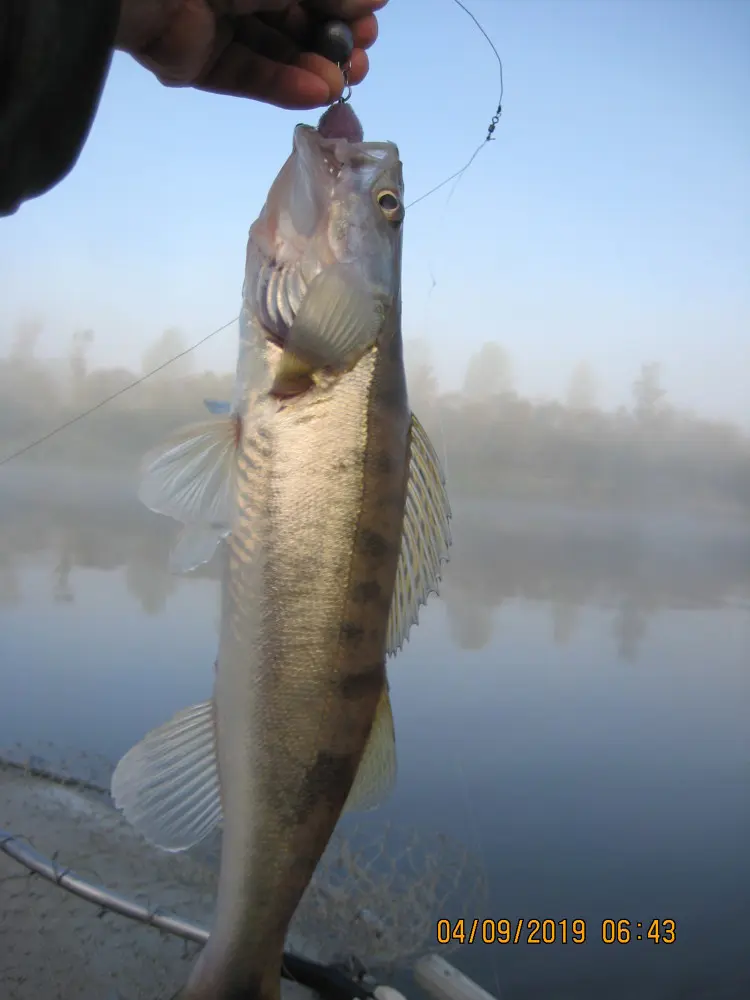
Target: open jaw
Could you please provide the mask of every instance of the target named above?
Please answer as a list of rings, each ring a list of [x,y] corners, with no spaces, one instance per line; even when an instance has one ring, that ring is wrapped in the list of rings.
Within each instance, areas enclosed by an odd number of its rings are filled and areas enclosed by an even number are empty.
[[[353,143],[363,142],[364,136],[363,128],[356,114],[349,103],[337,102],[329,107],[320,118],[317,129],[322,137],[328,139],[344,139]]]

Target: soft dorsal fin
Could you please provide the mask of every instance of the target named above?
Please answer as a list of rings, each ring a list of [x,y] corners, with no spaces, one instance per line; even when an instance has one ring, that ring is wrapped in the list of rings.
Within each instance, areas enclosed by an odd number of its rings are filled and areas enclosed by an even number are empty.
[[[431,593],[438,593],[442,564],[448,560],[451,541],[450,526],[451,510],[445,487],[445,477],[435,450],[426,432],[416,417],[412,413],[410,434],[411,450],[401,548],[388,626],[387,641],[387,654],[395,655],[407,639],[412,625],[416,624],[420,607],[424,605]]]

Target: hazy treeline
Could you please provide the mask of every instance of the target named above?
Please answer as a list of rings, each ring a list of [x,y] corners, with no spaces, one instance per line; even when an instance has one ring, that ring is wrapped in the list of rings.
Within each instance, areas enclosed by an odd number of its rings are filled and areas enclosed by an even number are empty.
[[[702,509],[747,514],[750,510],[750,436],[739,427],[682,411],[670,403],[658,363],[645,363],[633,377],[631,405],[607,411],[599,406],[596,377],[587,364],[579,364],[570,374],[565,401],[528,399],[515,389],[511,360],[500,345],[488,341],[469,361],[460,393],[440,393],[430,360],[429,349],[423,344],[411,345],[410,385],[413,408],[429,428],[438,447],[444,441],[452,490],[480,495],[605,505]]]
[[[519,600],[547,607],[551,639],[560,646],[572,641],[585,625],[584,608],[596,607],[611,615],[611,641],[621,659],[635,661],[654,620],[663,614],[697,609],[750,608],[750,531],[738,522],[708,523],[700,519],[676,519],[670,514],[631,517],[611,512],[530,512],[527,504],[460,500],[456,502],[453,551],[441,589],[452,637],[461,649],[481,650],[491,643],[496,628],[503,629],[502,608]],[[48,591],[60,603],[74,603],[83,572],[121,572],[128,591],[147,615],[160,614],[178,589],[191,580],[219,582],[221,555],[184,578],[169,572],[169,553],[179,529],[173,520],[153,514],[136,501],[132,482],[107,472],[72,471],[51,477],[48,470],[25,467],[10,475],[0,493],[0,609],[22,602],[24,594],[24,568],[30,564],[49,566]]]
[[[736,426],[681,411],[670,402],[658,363],[645,364],[633,377],[631,405],[608,411],[598,405],[596,375],[583,363],[571,373],[565,401],[527,399],[516,389],[510,357],[498,343],[488,342],[468,361],[461,392],[441,392],[425,342],[407,342],[407,367],[412,405],[447,460],[451,494],[493,498],[513,498],[568,503],[694,509],[744,515],[750,512],[750,436]],[[93,368],[88,362],[94,334],[86,330],[73,335],[67,358],[52,361],[39,357],[35,350],[42,326],[29,323],[18,326],[10,355],[0,360],[0,434],[3,457],[117,392],[115,399],[23,456],[24,460],[134,469],[141,455],[174,427],[205,417],[204,398],[229,399],[234,375],[194,371],[190,352],[131,389],[132,382],[178,355],[186,346],[177,330],[166,330],[144,354],[140,372],[121,368]]]

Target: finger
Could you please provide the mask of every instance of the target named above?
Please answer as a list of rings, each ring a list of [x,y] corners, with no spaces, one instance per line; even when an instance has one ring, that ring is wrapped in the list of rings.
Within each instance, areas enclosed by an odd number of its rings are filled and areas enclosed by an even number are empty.
[[[293,38],[287,33],[259,18],[259,17],[239,17],[234,24],[234,38],[245,45],[252,51],[274,61],[284,63],[294,63],[297,59],[301,50]]]
[[[198,88],[209,92],[249,98],[284,108],[301,110],[324,106],[333,100],[332,92],[339,88],[340,73],[335,66],[322,58],[304,54],[300,59],[300,65],[285,65],[252,52],[239,42],[232,41],[226,47],[208,72],[196,84]],[[313,71],[303,64],[312,59]],[[317,60],[325,64],[326,69],[317,64]],[[327,81],[332,77],[334,87]]]
[[[262,12],[285,11],[294,5],[295,0],[211,0],[210,5],[217,14],[222,15],[240,16],[254,14]]]
[[[338,100],[342,95],[346,86],[344,76],[337,66],[317,54],[303,53],[300,57],[298,63],[300,67],[325,79],[329,89],[331,102]],[[369,70],[369,62],[367,54],[362,50],[356,49],[352,54],[348,76],[349,83],[354,86],[362,82]]]
[[[338,67],[316,54],[300,52],[295,43],[281,32],[256,18],[246,17],[237,20],[233,38],[228,37],[222,48],[226,49],[230,42],[241,43],[248,48],[247,59],[251,59],[253,55],[278,63],[296,64],[305,70],[318,76],[325,82],[331,100],[336,100],[342,95],[345,85],[343,76]],[[350,64],[349,81],[352,85],[360,84],[369,71],[369,59],[360,47],[353,51]],[[214,79],[218,78],[217,74],[228,72],[219,68],[219,62],[224,60],[222,55],[211,69],[210,76]],[[361,36],[367,41],[373,34],[371,28]],[[227,22],[223,21],[221,26],[228,28]],[[378,28],[375,23],[375,35]]]
[[[309,16],[296,2],[290,9],[280,12],[259,12],[256,19],[262,21],[293,40],[301,51],[304,47],[304,43],[309,31]]]
[[[349,73],[349,83],[354,86],[362,82],[366,76],[369,70],[369,60],[366,52],[361,49],[355,49],[352,54]]]
[[[316,53],[303,52],[300,56],[296,65],[324,80],[329,90],[330,100],[337,100],[343,93],[345,86],[344,76],[338,66]]]
[[[378,37],[378,22],[376,17],[372,14],[359,19],[350,25],[354,39],[355,48],[364,49],[370,48],[374,44]]]
[[[291,9],[280,13],[260,13],[254,18],[243,18],[238,20],[261,21],[293,40],[300,50],[304,50],[306,45],[310,40],[311,32],[320,25],[319,19],[305,12],[299,4],[295,4]],[[376,17],[372,14],[368,14],[353,21],[349,26],[352,32],[355,48],[370,48],[378,37],[378,26]]]
[[[311,12],[319,17],[338,18],[347,21],[351,21],[368,16],[385,6],[388,0],[301,0],[302,4]]]

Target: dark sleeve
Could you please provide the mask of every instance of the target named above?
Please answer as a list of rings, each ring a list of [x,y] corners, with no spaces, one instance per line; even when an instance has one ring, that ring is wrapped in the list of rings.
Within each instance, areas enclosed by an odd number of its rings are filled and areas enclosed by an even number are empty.
[[[71,170],[83,147],[96,111],[109,66],[119,19],[120,0],[0,0],[0,216],[13,214],[23,201],[41,194],[53,187]]]

